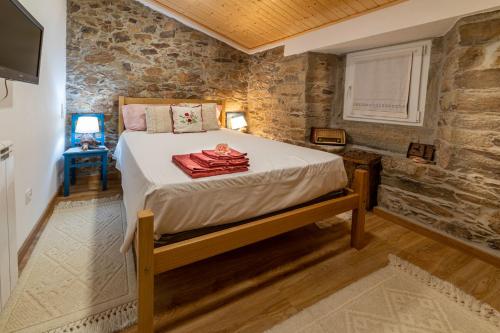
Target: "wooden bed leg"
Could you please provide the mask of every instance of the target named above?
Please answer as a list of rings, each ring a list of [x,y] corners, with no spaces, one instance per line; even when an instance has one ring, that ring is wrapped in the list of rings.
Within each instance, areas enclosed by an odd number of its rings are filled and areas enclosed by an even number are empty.
[[[351,246],[359,250],[363,247],[364,239],[365,218],[366,210],[366,205],[368,186],[368,174],[367,170],[357,169],[355,171],[353,183],[353,191],[360,196],[358,207],[352,211],[351,241]]]
[[[154,240],[154,214],[149,210],[138,212],[137,241],[136,249],[137,261],[138,300],[138,332],[145,333],[151,333],[155,330],[153,325],[154,317]]]

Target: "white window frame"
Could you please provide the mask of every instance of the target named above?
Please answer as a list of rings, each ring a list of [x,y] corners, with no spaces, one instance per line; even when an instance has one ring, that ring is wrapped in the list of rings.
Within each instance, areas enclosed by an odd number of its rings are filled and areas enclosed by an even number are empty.
[[[412,126],[423,126],[425,109],[431,49],[432,44],[431,40],[420,41],[392,46],[351,53],[347,55],[346,63],[346,67],[343,120],[394,124]],[[361,113],[353,113],[353,103],[354,89],[356,89],[355,72],[357,63],[393,56],[404,54],[412,54],[412,64],[407,116],[404,117],[392,115],[382,115],[378,112],[359,114]]]

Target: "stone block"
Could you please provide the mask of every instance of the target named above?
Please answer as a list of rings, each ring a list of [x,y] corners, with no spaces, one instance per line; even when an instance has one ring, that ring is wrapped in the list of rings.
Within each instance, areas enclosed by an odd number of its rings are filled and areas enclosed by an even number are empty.
[[[482,47],[473,47],[466,49],[466,50],[462,56],[460,56],[459,63],[459,69],[462,70],[468,70],[475,67],[479,66],[484,60],[484,51]]]
[[[84,57],[85,62],[89,63],[90,64],[107,64],[114,61],[115,59],[114,55],[112,53],[104,51],[100,51],[100,52],[93,53],[88,55]]]
[[[495,40],[500,40],[500,18],[493,19],[466,24],[459,27],[460,40],[460,44],[467,46],[486,43]]]
[[[500,69],[495,68],[493,69],[477,70],[473,70],[467,71],[458,75],[455,82],[458,88],[469,89],[481,89],[496,88],[500,88]]]

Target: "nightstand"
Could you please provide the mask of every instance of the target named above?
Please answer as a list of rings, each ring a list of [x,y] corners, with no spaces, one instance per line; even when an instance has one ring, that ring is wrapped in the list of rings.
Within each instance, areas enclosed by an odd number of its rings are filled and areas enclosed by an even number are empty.
[[[109,149],[104,146],[100,146],[99,149],[91,149],[84,151],[79,147],[74,147],[70,148],[63,153],[64,159],[64,196],[68,196],[70,191],[70,183],[74,184],[76,179],[75,172],[75,168],[87,167],[91,167],[100,165],[101,171],[101,175],[102,189],[103,191],[107,189],[107,166]],[[93,157],[100,157],[100,162],[87,162],[79,163],[75,160],[82,158],[90,158]]]
[[[348,188],[352,185],[355,170],[359,168],[367,170],[368,172],[369,190],[367,194],[366,207],[367,210],[371,210],[377,203],[377,199],[378,185],[380,184],[381,160],[382,156],[375,153],[357,149],[352,149],[340,154],[343,157],[344,163],[348,178]]]

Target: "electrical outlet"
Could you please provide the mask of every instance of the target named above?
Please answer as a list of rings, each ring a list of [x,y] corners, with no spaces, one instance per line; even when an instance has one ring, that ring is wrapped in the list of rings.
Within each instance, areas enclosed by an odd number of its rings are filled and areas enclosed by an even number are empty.
[[[31,188],[30,188],[26,190],[25,195],[25,205],[26,205],[30,204],[32,200],[32,196],[33,192]]]

